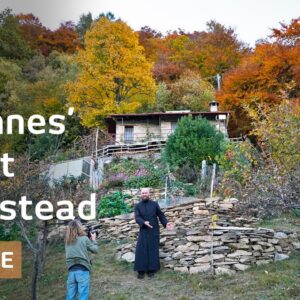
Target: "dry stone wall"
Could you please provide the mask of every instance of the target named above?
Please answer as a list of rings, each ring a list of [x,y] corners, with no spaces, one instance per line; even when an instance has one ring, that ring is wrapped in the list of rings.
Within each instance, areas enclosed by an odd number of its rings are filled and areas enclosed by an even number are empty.
[[[264,228],[257,228],[258,219],[242,217],[235,207],[237,200],[232,198],[223,200],[216,198],[197,199],[190,202],[163,209],[168,219],[175,224],[175,229],[171,231],[161,228],[160,251],[161,263],[167,268],[182,272],[197,273],[213,271],[217,274],[232,274],[236,272],[245,270],[252,264],[258,265],[287,258],[291,251],[300,248],[300,244],[296,233],[288,231],[275,231]],[[137,235],[140,227],[135,223],[133,213],[112,218],[100,219],[101,229],[100,238],[106,240],[117,240],[122,242],[117,249],[116,258],[133,262]],[[216,215],[218,220],[212,225],[212,215]]]

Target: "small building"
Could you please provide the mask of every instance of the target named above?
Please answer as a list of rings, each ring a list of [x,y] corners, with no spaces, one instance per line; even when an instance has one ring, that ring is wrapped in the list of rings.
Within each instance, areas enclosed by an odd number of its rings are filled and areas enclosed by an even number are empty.
[[[84,176],[94,188],[98,188],[103,178],[104,165],[112,160],[114,156],[131,157],[142,157],[149,152],[159,154],[161,150],[165,146],[168,136],[175,131],[179,119],[185,116],[200,117],[206,118],[210,122],[228,138],[227,132],[229,117],[229,112],[218,110],[218,103],[214,101],[210,103],[210,111],[204,112],[192,112],[188,110],[159,112],[143,113],[117,114],[112,114],[106,119],[107,129],[107,133],[104,133],[105,138],[103,139],[105,143],[99,147],[96,146],[96,150],[88,156],[58,163],[51,166],[49,173],[49,180],[52,182],[68,176]]]
[[[116,144],[133,144],[142,142],[157,141],[165,141],[169,135],[175,131],[179,119],[185,116],[201,117],[205,118],[209,121],[226,136],[228,136],[227,130],[229,118],[229,112],[225,111],[218,111],[218,102],[214,101],[210,103],[210,111],[204,112],[192,112],[188,110],[159,112],[139,113],[117,114],[111,114],[106,120],[108,133],[110,137],[112,137]]]

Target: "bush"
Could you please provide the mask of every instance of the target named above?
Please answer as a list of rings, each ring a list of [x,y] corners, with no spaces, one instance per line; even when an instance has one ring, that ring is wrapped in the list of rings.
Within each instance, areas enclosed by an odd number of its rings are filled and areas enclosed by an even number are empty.
[[[108,217],[112,217],[117,215],[124,214],[128,213],[132,211],[132,207],[125,202],[126,199],[130,199],[131,197],[130,195],[124,194],[121,192],[116,192],[112,194],[105,196],[101,198],[100,203],[97,208],[97,214],[99,218]]]
[[[300,188],[299,184],[300,178],[300,149],[299,145],[300,133],[299,129],[300,121],[300,107],[291,101],[287,102],[283,101],[279,106],[275,107],[258,104],[256,108],[246,107],[247,111],[253,120],[251,133],[256,139],[256,143],[259,150],[254,152],[247,148],[245,143],[240,144],[238,149],[227,149],[226,155],[223,163],[220,163],[226,172],[224,178],[228,181],[224,185],[230,193],[235,193],[240,199],[238,205],[240,209],[248,215],[252,213],[261,217],[277,215],[296,206],[298,207],[300,199]],[[254,162],[251,160],[253,156],[255,153]]]
[[[78,187],[79,186],[84,184],[87,180],[84,175],[79,175],[81,176],[76,177],[72,175],[68,175],[70,176],[63,176],[59,179],[57,179],[53,180],[54,187],[57,188],[63,188],[75,191]]]
[[[192,183],[196,182],[198,178],[199,170],[196,166],[191,166],[187,164],[184,165],[177,169],[175,174],[179,179],[181,181],[187,183]]]
[[[196,195],[198,191],[196,186],[192,184],[185,183],[178,181],[176,181],[173,183],[174,187],[175,187],[179,189],[184,191],[187,196],[194,196]]]
[[[207,160],[208,164],[215,161],[215,157],[222,152],[224,138],[223,134],[216,129],[209,121],[200,117],[194,118],[190,117],[184,117],[179,120],[177,127],[174,133],[169,136],[164,153],[164,157],[169,164],[173,166],[182,167],[187,165],[197,167],[200,171],[202,160]]]
[[[222,179],[220,188],[224,196],[229,196],[235,192],[241,192],[241,189],[251,180],[251,176],[253,169],[258,163],[259,154],[249,140],[243,142],[237,143],[233,143],[229,142],[225,145],[225,149],[224,153],[217,157],[217,161],[221,171],[222,175]]]
[[[12,226],[8,227],[1,224],[0,225],[0,241],[10,241],[19,240],[20,238],[20,230],[16,224],[14,223]]]

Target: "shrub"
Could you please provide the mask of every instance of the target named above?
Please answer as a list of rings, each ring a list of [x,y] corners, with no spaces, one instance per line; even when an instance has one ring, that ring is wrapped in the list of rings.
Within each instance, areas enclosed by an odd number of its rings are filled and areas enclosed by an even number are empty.
[[[258,105],[258,108],[254,108],[246,107],[248,113],[251,117],[253,121],[251,134],[255,136],[262,153],[268,163],[274,164],[284,173],[292,172],[300,166],[300,149],[299,145],[300,137],[300,105],[295,101],[286,101],[288,100],[282,102],[282,104],[274,108],[266,105]]]
[[[256,150],[248,140],[243,142],[237,143],[233,143],[229,142],[225,145],[225,149],[224,153],[218,156],[217,160],[222,176],[221,186],[220,187],[225,196],[229,196],[233,191],[237,189],[241,190],[251,179],[251,175],[253,170],[253,167],[257,165],[258,159],[258,154]]]
[[[19,240],[21,235],[20,232],[20,230],[16,224],[15,223],[10,226],[9,227],[2,224],[0,224],[0,241],[8,241]]]
[[[128,179],[128,176],[122,172],[120,172],[118,173],[109,175],[108,177],[103,184],[103,187],[109,188],[122,187],[124,186],[124,182]]]
[[[125,202],[126,199],[130,199],[132,197],[131,196],[118,191],[112,194],[105,196],[101,198],[100,203],[97,208],[97,214],[99,218],[108,217],[112,217],[117,215],[124,214],[128,213],[132,211],[132,207]]]
[[[260,105],[256,108],[246,107],[247,111],[253,120],[252,127],[252,134],[256,139],[256,143],[259,151],[253,151],[254,149],[250,144],[242,143],[235,147],[232,145],[228,148],[220,163],[224,171],[223,186],[226,192],[239,197],[238,207],[248,215],[252,213],[261,217],[281,214],[283,211],[299,205],[300,185],[299,187],[300,175],[300,153],[299,142],[300,134],[299,130],[300,120],[300,110],[296,103],[284,101],[281,105],[275,107]]]
[[[190,196],[194,196],[196,195],[198,191],[196,186],[192,184],[189,184],[178,181],[176,181],[173,183],[174,187],[175,187],[184,191],[186,195]]]
[[[300,188],[299,184],[300,178],[300,149],[299,145],[300,135],[300,106],[292,101],[284,101],[279,106],[275,107],[260,105],[256,108],[246,107],[253,120],[252,124],[253,128],[251,133],[255,136],[263,159],[256,169],[252,169],[251,179],[243,190],[243,200],[240,207],[247,212],[254,210],[259,216],[276,215],[295,206],[299,206],[300,194]]]
[[[128,188],[134,188],[151,187],[155,187],[157,188],[162,186],[163,185],[163,181],[161,177],[159,175],[155,175],[154,173],[154,175],[134,176],[130,177],[125,183],[125,187]]]
[[[69,176],[63,176],[59,179],[57,179],[53,180],[54,187],[57,188],[66,188],[72,190],[76,190],[78,186],[83,184],[87,181],[84,175],[79,175],[81,176],[76,177],[72,175],[67,175]]]
[[[190,116],[188,117],[184,117],[179,120],[177,127],[174,133],[169,136],[165,149],[164,156],[167,162],[171,165],[179,167],[183,167],[185,165],[194,166],[200,169],[201,167],[202,160],[207,160],[208,164],[215,161],[215,157],[222,152],[224,138],[223,134],[216,129],[208,120],[200,117],[193,118]]]

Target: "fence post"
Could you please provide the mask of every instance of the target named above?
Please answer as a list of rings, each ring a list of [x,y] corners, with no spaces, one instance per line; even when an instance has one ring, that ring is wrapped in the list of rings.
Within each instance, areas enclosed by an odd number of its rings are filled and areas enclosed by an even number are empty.
[[[202,162],[201,173],[201,177],[200,188],[201,190],[204,189],[206,180],[207,170],[206,160],[203,160]]]
[[[165,180],[165,204],[167,201],[167,196],[168,182],[168,175],[166,175]]]
[[[211,245],[210,249],[211,261],[211,268],[212,274],[213,276],[215,272],[214,269],[214,265],[213,250],[214,234],[214,230],[217,226],[218,216],[216,215],[212,215],[211,218]]]
[[[213,164],[212,176],[211,183],[210,192],[210,196],[212,199],[213,191],[214,183],[215,179],[216,169],[216,163]]]

